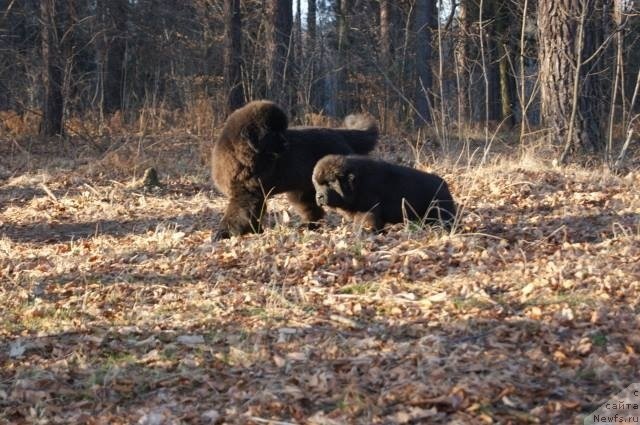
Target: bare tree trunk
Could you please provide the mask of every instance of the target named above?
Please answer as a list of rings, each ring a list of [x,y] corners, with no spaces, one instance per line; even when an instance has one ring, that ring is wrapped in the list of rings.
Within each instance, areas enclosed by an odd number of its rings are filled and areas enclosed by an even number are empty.
[[[63,121],[65,113],[69,113],[71,100],[76,94],[77,85],[74,77],[76,77],[76,71],[77,37],[78,12],[77,7],[78,0],[67,0],[66,5],[66,14],[64,18],[62,37],[60,45],[60,49],[62,53],[64,64],[64,69],[63,73],[64,77],[62,94],[63,98]]]
[[[97,5],[98,20],[100,29],[96,45],[101,99],[101,106],[104,112],[111,113],[123,107],[124,72],[127,34],[128,0],[98,0]]]
[[[293,23],[293,30],[291,43],[293,52],[292,71],[290,81],[292,89],[293,99],[295,99],[295,107],[302,115],[304,112],[304,106],[307,102],[307,92],[305,89],[303,71],[304,63],[303,52],[301,0],[296,0],[296,4],[295,15]]]
[[[500,110],[500,118],[505,121],[508,127],[513,127],[516,123],[513,111],[514,91],[514,81],[510,72],[509,57],[509,53],[504,44],[499,44],[498,47],[499,60],[498,58],[499,70],[499,78],[500,94],[499,98]]]
[[[421,125],[432,121],[429,99],[433,81],[431,66],[431,55],[432,51],[431,42],[431,30],[430,25],[432,21],[432,0],[417,0],[415,7],[416,56],[417,78],[417,85],[415,95],[415,99],[417,119]]]
[[[505,3],[500,4],[494,3],[494,14],[495,38],[497,41],[497,57],[499,77],[500,94],[499,98],[500,106],[500,117],[509,127],[513,127],[516,122],[513,107],[516,87],[515,78],[511,71],[513,67],[512,52],[510,40],[511,36],[511,13],[508,9]]]
[[[604,147],[601,123],[607,123],[606,113],[601,106],[602,101],[606,104],[607,93],[604,89],[608,81],[604,73],[605,64],[601,56],[605,30],[604,26],[608,13],[604,7],[607,0],[540,0],[538,4],[538,29],[542,119],[549,129],[548,141],[553,144],[566,147],[560,159],[564,162],[570,152],[599,152]]]
[[[585,66],[581,79],[582,83],[582,92],[580,98],[580,111],[583,121],[584,142],[580,144],[579,149],[589,152],[602,152],[606,146],[606,131],[608,119],[608,112],[610,107],[611,89],[615,66],[615,51],[612,47],[610,36],[613,28],[613,8],[612,0],[591,0],[591,5],[587,10],[587,18],[585,24],[584,56]]]
[[[296,14],[294,22],[295,34],[294,40],[295,52],[295,59],[296,67],[300,65],[302,61],[303,52],[302,33],[302,27],[301,4],[301,0],[296,0]]]
[[[269,36],[269,66],[267,72],[267,78],[268,94],[271,99],[277,102],[288,105],[290,99],[288,83],[289,65],[292,30],[292,0],[273,0],[269,7],[269,19],[270,23]]]
[[[520,86],[519,88],[520,116],[520,132],[519,139],[521,144],[523,143],[525,134],[528,128],[529,123],[528,122],[527,110],[528,102],[526,98],[526,92],[527,94],[526,85],[525,58],[526,44],[525,46],[526,39],[525,37],[526,33],[528,13],[528,0],[524,0],[523,6],[519,45],[519,52],[520,56],[519,65],[520,78],[519,82]]]
[[[43,136],[63,135],[63,115],[64,101],[63,96],[64,72],[65,63],[61,47],[65,10],[66,2],[53,0],[40,0],[42,67],[42,81],[44,89],[42,108],[42,119],[40,131]]]
[[[308,0],[307,7],[307,23],[308,45],[307,50],[310,51],[314,50],[316,45],[316,31],[317,26],[316,19],[316,11],[317,9],[316,4],[316,0]]]
[[[616,102],[618,98],[618,88],[620,85],[621,91],[620,101],[621,106],[620,117],[622,118],[620,122],[622,128],[626,128],[625,116],[626,118],[625,108],[624,77],[624,63],[623,52],[625,45],[624,41],[623,16],[624,5],[623,0],[613,0],[612,22],[620,29],[616,34],[614,44],[615,52],[614,81],[611,87],[610,105],[608,129],[606,156],[608,163],[613,164],[613,149],[614,129],[616,118]]]
[[[481,25],[486,25],[488,30],[485,32],[487,51],[486,50],[487,59],[486,66],[487,64],[488,92],[484,94],[488,97],[488,106],[489,110],[487,116],[490,121],[497,122],[501,120],[501,109],[500,70],[497,34],[494,25],[488,25],[486,24],[495,18],[495,12],[492,6],[491,0],[489,0],[486,12],[489,12],[483,18]]]
[[[306,59],[306,64],[308,71],[309,78],[307,83],[309,92],[309,105],[315,110],[320,109],[323,104],[323,90],[321,90],[323,83],[323,79],[319,74],[322,67],[322,58],[317,43],[317,9],[316,0],[308,0],[307,5],[307,16],[306,21],[307,25],[305,51],[304,55]]]
[[[379,65],[388,79],[392,78],[391,74],[392,56],[392,42],[391,27],[392,23],[391,8],[390,0],[380,0],[379,13],[380,26],[379,27]],[[383,96],[382,100],[383,104],[383,111],[385,115],[392,112],[390,106],[392,104],[390,94],[389,85],[385,83]]]
[[[348,18],[351,0],[336,0],[336,20],[338,35],[338,61],[336,73],[336,87],[335,112],[341,116],[345,114],[349,107],[347,99],[348,95],[347,82],[349,74],[349,47]]]
[[[469,91],[469,81],[470,77],[469,66],[469,48],[468,50],[469,35],[468,0],[461,0],[459,6],[457,36],[455,42],[456,75],[457,89],[457,99],[458,121],[459,130],[461,130],[462,125],[470,122]]]
[[[12,95],[9,82],[11,77],[12,62],[15,62],[13,53],[14,49],[14,39],[18,39],[18,35],[16,29],[19,25],[16,21],[15,13],[8,6],[8,0],[0,0],[0,28],[6,29],[5,37],[3,37],[3,42],[6,48],[0,49],[0,110],[11,109],[12,99]]]
[[[242,84],[241,67],[242,69],[242,26],[240,4],[240,0],[225,0],[224,5],[224,19],[225,23],[224,46],[224,79],[227,92],[227,105],[228,113],[240,107],[244,104],[244,92]]]
[[[391,4],[390,0],[380,0],[380,54],[381,64],[387,73],[391,64],[392,50],[391,21]]]

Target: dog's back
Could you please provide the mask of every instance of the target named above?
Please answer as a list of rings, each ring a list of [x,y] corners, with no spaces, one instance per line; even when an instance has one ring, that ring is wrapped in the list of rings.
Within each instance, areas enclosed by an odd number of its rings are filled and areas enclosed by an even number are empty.
[[[343,172],[354,173],[354,196],[353,205],[346,206],[353,212],[365,212],[377,209],[377,213],[385,223],[401,223],[406,218],[410,220],[424,220],[429,223],[441,222],[447,227],[451,226],[456,214],[456,207],[446,182],[439,176],[412,168],[362,156],[347,156],[342,164]]]
[[[413,220],[432,222],[442,221],[445,225],[450,225],[456,214],[456,207],[446,181],[436,174],[428,173],[414,168],[366,158],[359,159],[366,168],[365,182],[370,179],[373,184],[365,190],[371,193],[377,193],[379,197],[384,221],[391,223],[401,222],[406,218]]]

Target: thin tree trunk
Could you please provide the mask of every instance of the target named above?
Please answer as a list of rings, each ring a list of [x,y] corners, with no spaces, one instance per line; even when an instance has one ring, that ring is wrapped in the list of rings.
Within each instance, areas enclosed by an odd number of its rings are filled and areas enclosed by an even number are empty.
[[[307,5],[307,14],[306,21],[307,25],[305,50],[304,55],[306,59],[306,65],[309,77],[307,81],[309,93],[309,104],[315,110],[320,109],[323,103],[322,90],[323,83],[322,78],[319,74],[323,65],[317,43],[316,0],[308,0]]]
[[[506,48],[505,44],[498,44],[499,57],[500,98],[501,114],[501,119],[506,120],[506,124],[510,127],[512,127],[516,124],[515,116],[513,112],[514,90],[514,81],[510,72],[509,59],[510,52]]]
[[[315,48],[316,44],[316,30],[317,26],[316,19],[316,0],[308,0],[307,5],[307,27],[308,43],[307,50],[312,52]]]
[[[124,74],[127,34],[128,0],[99,0],[97,3],[98,19],[100,30],[97,40],[96,53],[98,68],[101,99],[101,106],[104,112],[111,113],[123,107],[123,96]]]
[[[380,53],[381,65],[387,72],[391,64],[392,50],[391,23],[391,4],[390,0],[380,0]]]
[[[294,22],[295,34],[294,40],[295,52],[295,60],[296,66],[301,65],[302,59],[303,46],[302,39],[302,25],[301,4],[301,0],[296,0],[296,14]]]
[[[52,0],[40,0],[41,36],[42,62],[42,80],[44,91],[42,110],[41,134],[45,136],[63,135],[63,115],[64,101],[63,97],[64,69],[65,64],[60,46],[62,35],[62,28],[65,2]]]
[[[277,102],[288,105],[290,99],[288,83],[289,65],[292,30],[292,0],[273,0],[269,7],[269,18],[270,22],[269,35],[269,64],[267,76],[268,94],[271,99]]]
[[[301,0],[296,0],[296,11],[293,23],[293,31],[291,44],[293,49],[294,56],[292,61],[293,69],[291,81],[292,89],[297,109],[303,108],[306,103],[307,95],[304,85],[303,71],[304,63],[303,52],[302,27]]]
[[[495,19],[493,25],[495,29],[496,48],[499,73],[499,86],[500,94],[499,98],[500,108],[500,119],[510,127],[514,126],[516,122],[515,116],[513,112],[514,95],[516,88],[515,79],[511,72],[513,62],[511,45],[510,41],[512,16],[505,3],[499,4],[494,2],[493,7]]]
[[[487,62],[488,92],[486,95],[488,98],[488,119],[493,122],[497,122],[501,120],[502,116],[501,103],[501,76],[499,51],[497,37],[495,29],[490,27],[489,31],[485,32],[487,50],[486,52],[488,61]],[[491,15],[483,17],[485,21],[492,19]]]
[[[380,66],[388,79],[391,73],[392,57],[392,43],[391,28],[392,23],[390,0],[380,0],[379,13],[379,18],[380,22],[379,29],[379,52],[380,50],[379,60]],[[385,83],[382,103],[383,101],[383,110],[386,115],[389,112],[391,103],[389,86]]]
[[[224,79],[227,92],[227,106],[228,112],[232,111],[240,107],[244,104],[244,92],[242,82],[241,70],[242,66],[242,26],[240,4],[240,0],[225,0],[224,7],[225,32],[224,39]]]
[[[468,57],[469,51],[468,46],[469,32],[468,5],[468,0],[462,0],[459,5],[457,36],[455,42],[456,86],[457,84],[457,102],[458,118],[459,136],[461,136],[460,130],[462,129],[463,124],[469,123],[470,119],[469,94],[469,76]]]
[[[9,7],[7,0],[0,0],[0,27],[6,30],[5,36],[3,40],[5,48],[0,49],[0,110],[11,109],[12,103],[12,93],[10,87],[11,76],[13,69],[12,62],[15,62],[14,55],[16,40],[20,37],[18,29],[20,25],[15,12]]]
[[[336,73],[336,98],[334,99],[335,111],[340,116],[344,115],[348,109],[348,104],[347,100],[348,96],[347,82],[349,74],[349,39],[348,26],[349,2],[352,0],[336,0],[336,19],[338,34],[338,61]]]
[[[612,92],[610,99],[609,121],[607,142],[606,155],[607,160],[611,165],[613,161],[613,136],[616,117],[616,101],[618,97],[618,87],[621,86],[621,100],[622,110],[620,116],[622,117],[621,124],[622,129],[626,127],[624,120],[625,115],[624,104],[624,83],[623,79],[624,69],[623,51],[624,47],[624,34],[623,30],[619,30],[615,36],[615,61],[614,82],[611,88]],[[613,21],[617,27],[621,28],[623,23],[623,5],[622,0],[614,0]]]
[[[527,108],[528,102],[526,98],[526,85],[525,62],[525,37],[527,24],[528,8],[528,0],[524,0],[521,27],[519,46],[520,52],[519,64],[520,78],[520,94],[519,98],[521,119],[520,124],[520,133],[519,140],[521,144],[523,143],[526,130],[528,129],[528,123]]]
[[[417,118],[421,125],[432,121],[429,98],[432,86],[431,53],[432,53],[431,40],[431,31],[430,26],[432,19],[431,13],[432,7],[431,0],[417,0],[415,14],[416,50],[417,85],[415,95],[416,108],[418,117]]]
[[[489,125],[489,120],[491,119],[490,112],[491,108],[489,91],[490,93],[490,82],[487,64],[487,58],[485,46],[485,36],[484,9],[484,0],[480,0],[479,5],[479,13],[478,17],[479,29],[480,55],[482,67],[482,75],[484,83],[484,108],[485,118],[484,123],[485,143],[489,143],[489,133],[488,129]]]

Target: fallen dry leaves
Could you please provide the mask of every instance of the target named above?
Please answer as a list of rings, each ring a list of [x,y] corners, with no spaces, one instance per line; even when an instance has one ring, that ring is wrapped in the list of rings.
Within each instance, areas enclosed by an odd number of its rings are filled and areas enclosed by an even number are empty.
[[[270,228],[263,234],[210,243],[210,230],[219,220],[225,201],[211,192],[202,169],[179,176],[179,170],[166,171],[164,188],[147,193],[131,188],[126,179],[91,168],[55,168],[46,175],[36,171],[4,180],[0,191],[0,423],[174,424],[181,423],[329,424],[486,423],[572,423],[628,384],[639,381],[640,199],[640,172],[618,177],[599,170],[548,167],[504,159],[490,166],[443,167],[435,170],[446,176],[465,211],[454,235],[399,225],[378,236],[360,232],[333,215],[320,231],[297,230],[297,218],[279,198],[271,202]]]

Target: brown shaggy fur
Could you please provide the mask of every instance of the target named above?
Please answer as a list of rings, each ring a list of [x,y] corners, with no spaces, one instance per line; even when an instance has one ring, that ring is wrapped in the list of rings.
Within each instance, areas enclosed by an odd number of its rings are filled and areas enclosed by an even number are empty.
[[[333,207],[361,222],[363,226],[381,230],[385,224],[403,222],[405,218],[431,224],[440,223],[449,230],[456,215],[456,208],[446,182],[437,175],[426,173],[415,169],[360,156],[327,155],[315,165],[312,179],[316,190],[317,205]]]
[[[378,133],[375,120],[366,115],[356,115],[348,117],[347,128],[340,129],[301,127],[287,128],[288,121],[285,113],[271,101],[254,101],[235,111],[229,116],[212,152],[212,177],[217,188],[230,199],[214,240],[260,230],[266,207],[265,199],[274,194],[286,192],[289,200],[306,223],[315,223],[324,216],[324,210],[315,203],[315,191],[311,179],[313,168],[317,161],[328,154],[366,154],[376,146]]]

